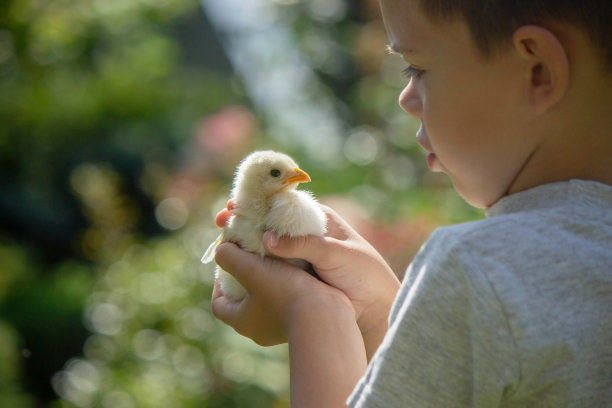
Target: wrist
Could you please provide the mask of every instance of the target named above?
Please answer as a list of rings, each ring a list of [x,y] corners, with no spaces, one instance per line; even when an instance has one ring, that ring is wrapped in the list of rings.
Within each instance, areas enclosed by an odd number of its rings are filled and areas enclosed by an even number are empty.
[[[323,320],[347,320],[356,321],[355,311],[348,297],[342,292],[326,285],[323,290],[317,291],[294,301],[288,311],[286,325],[288,334],[290,334],[292,326],[303,326],[313,321],[319,322]]]
[[[388,329],[389,314],[399,287],[399,281],[397,285],[390,285],[389,290],[379,296],[375,302],[364,308],[357,321],[358,326],[363,338],[366,349],[368,361],[369,361],[381,343]]]
[[[367,358],[368,363],[369,362],[382,342],[388,329],[388,317],[382,317],[376,322],[368,322],[368,324],[360,323],[359,327],[363,340]]]
[[[334,407],[346,406],[345,403],[351,392],[366,370],[367,360],[362,337],[356,322],[354,309],[348,298],[341,292],[330,287],[330,290],[324,290],[307,299],[299,300],[289,316],[288,334],[290,363],[291,407]]]

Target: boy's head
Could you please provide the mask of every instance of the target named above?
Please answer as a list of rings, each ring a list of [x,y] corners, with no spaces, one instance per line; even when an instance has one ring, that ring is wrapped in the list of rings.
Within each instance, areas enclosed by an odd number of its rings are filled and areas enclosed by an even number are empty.
[[[427,160],[430,170],[446,172],[458,191],[471,205],[486,208],[506,195],[550,182],[579,178],[598,180],[612,184],[612,114],[609,101],[612,96],[612,72],[608,49],[612,44],[606,40],[605,16],[610,16],[608,0],[569,3],[563,0],[488,0],[379,0],[392,50],[401,55],[409,65],[407,71],[410,81],[399,97],[402,108],[422,122],[416,139],[429,154]]]
[[[419,0],[419,5],[424,14],[431,20],[442,23],[455,18],[463,19],[466,23],[478,48],[484,56],[488,57],[510,46],[513,33],[518,28],[524,25],[539,25],[546,26],[548,22],[554,22],[576,26],[588,35],[593,44],[598,48],[603,62],[607,68],[612,69],[612,30],[609,25],[612,17],[612,2],[608,0]]]

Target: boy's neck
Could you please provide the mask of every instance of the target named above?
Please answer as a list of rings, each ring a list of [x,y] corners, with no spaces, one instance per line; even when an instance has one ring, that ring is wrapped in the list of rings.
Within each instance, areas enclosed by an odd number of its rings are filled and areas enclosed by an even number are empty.
[[[539,147],[531,156],[510,189],[509,193],[519,192],[539,185],[573,179],[590,180],[612,185],[612,103],[612,75],[599,72],[599,75],[585,75],[573,81],[574,85],[568,92],[564,102],[548,115],[538,131],[545,135]]]
[[[612,186],[612,103],[612,71],[601,62],[601,55],[592,45],[590,40],[582,31],[567,25],[557,27],[554,31],[561,39],[568,57],[570,73],[568,87],[562,100],[542,116],[533,121],[533,126],[529,126],[531,135],[538,138],[539,144],[510,188],[509,193],[517,192],[543,184],[574,179],[594,180]]]

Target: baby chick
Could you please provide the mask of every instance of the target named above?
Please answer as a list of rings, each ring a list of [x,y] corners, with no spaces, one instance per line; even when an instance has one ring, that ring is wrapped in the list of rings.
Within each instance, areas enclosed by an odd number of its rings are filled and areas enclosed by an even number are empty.
[[[202,258],[203,264],[214,260],[215,247],[222,242],[230,241],[239,245],[243,249],[266,256],[262,238],[265,231],[274,231],[279,236],[323,235],[326,231],[326,216],[318,203],[310,192],[296,190],[297,184],[311,181],[309,175],[298,167],[295,161],[285,154],[273,151],[256,151],[247,156],[238,167],[235,175],[231,197],[233,202],[232,214],[220,236],[209,247]],[[217,266],[216,276],[220,283],[221,291],[227,296],[237,299],[243,298],[247,291],[227,272]]]

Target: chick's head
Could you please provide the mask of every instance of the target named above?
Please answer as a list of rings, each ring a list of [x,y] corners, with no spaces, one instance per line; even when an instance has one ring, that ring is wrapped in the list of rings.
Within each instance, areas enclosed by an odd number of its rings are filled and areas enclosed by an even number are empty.
[[[308,174],[299,168],[297,164],[292,158],[285,154],[273,151],[256,151],[245,158],[238,167],[235,178],[233,196],[239,200],[243,197],[254,199],[260,198],[264,199],[282,191],[293,189],[300,183],[310,181]]]

